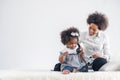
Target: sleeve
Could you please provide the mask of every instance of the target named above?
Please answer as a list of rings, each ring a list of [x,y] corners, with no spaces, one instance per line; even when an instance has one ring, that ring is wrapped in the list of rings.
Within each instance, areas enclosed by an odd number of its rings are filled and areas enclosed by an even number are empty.
[[[85,48],[83,42],[84,42],[87,35],[87,32],[82,32],[80,33],[79,42],[80,46],[84,49]]]
[[[80,44],[83,40],[84,41],[86,34],[85,36],[86,32],[80,32],[79,42]]]
[[[110,48],[108,36],[105,35],[105,36],[104,40],[105,38],[103,45],[103,53],[104,55],[107,59],[108,62],[110,59],[110,53],[111,55],[110,50]]]

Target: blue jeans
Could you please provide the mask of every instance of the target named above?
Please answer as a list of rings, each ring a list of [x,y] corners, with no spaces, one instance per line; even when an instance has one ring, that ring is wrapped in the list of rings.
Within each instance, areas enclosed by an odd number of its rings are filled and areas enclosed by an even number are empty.
[[[65,70],[70,70],[68,71],[73,72],[73,69],[75,68],[68,66],[66,66],[62,69]]]
[[[86,63],[86,65],[79,69],[77,70],[80,72],[88,72],[88,65]]]

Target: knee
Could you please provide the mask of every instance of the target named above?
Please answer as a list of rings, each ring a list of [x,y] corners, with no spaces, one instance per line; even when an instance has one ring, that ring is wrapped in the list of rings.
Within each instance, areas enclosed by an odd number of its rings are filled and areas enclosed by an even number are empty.
[[[93,63],[92,67],[94,71],[98,71],[103,65],[107,63],[107,60],[103,58],[96,58],[93,62]]]
[[[65,66],[62,71],[65,70],[69,70],[67,71],[73,72],[73,67],[67,66]]]

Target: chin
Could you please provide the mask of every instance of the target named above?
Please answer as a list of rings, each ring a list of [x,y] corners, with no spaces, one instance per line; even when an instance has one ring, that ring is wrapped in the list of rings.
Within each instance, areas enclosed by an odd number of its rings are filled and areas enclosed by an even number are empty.
[[[93,34],[88,34],[91,36],[93,36]]]
[[[72,49],[76,48],[74,47],[75,48],[70,48]]]

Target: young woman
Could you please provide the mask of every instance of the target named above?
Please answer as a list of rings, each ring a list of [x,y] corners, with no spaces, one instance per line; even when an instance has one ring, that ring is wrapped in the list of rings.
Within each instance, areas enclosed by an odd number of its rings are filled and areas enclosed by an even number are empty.
[[[94,71],[98,71],[104,64],[108,62],[110,58],[110,54],[109,43],[107,35],[104,35],[106,34],[102,31],[105,31],[107,29],[108,25],[108,21],[105,15],[101,13],[96,12],[94,13],[89,15],[87,19],[87,22],[89,26],[88,31],[86,32],[81,33],[80,40],[81,43],[83,43],[84,48],[83,46],[86,55],[86,59],[88,63],[92,64],[92,67]]]

